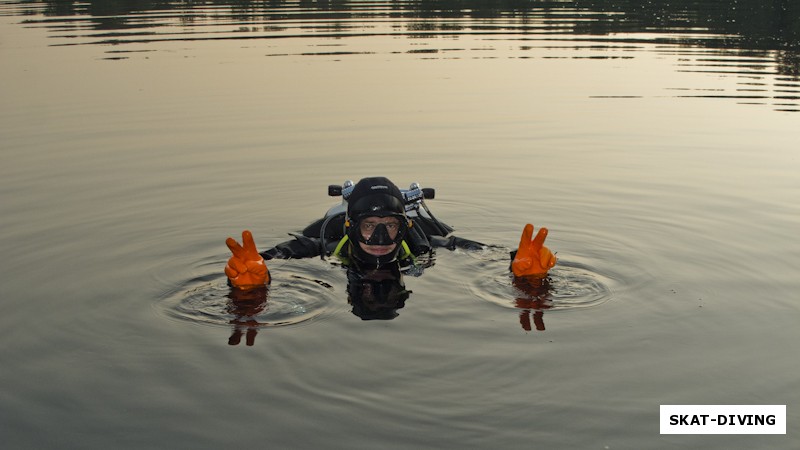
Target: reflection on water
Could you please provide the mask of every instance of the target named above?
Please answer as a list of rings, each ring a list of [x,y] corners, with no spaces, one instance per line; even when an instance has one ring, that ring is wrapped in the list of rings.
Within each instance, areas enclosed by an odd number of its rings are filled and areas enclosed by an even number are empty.
[[[270,286],[245,291],[231,288],[225,281],[221,273],[210,273],[182,283],[178,288],[165,294],[158,305],[167,316],[197,324],[233,326],[230,345],[238,345],[244,335],[248,346],[253,345],[259,329],[301,325],[320,319],[347,304],[352,314],[362,320],[394,320],[413,293],[405,287],[404,274],[391,270],[359,271],[341,268],[336,263],[329,266],[336,271],[345,271],[347,275],[346,296],[342,294],[330,283],[314,278],[313,264],[308,261],[287,261],[273,260],[270,264],[279,266],[274,275]],[[610,300],[612,295],[608,282],[601,281],[604,277],[587,267],[568,261],[560,261],[549,277],[542,279],[515,278],[505,269],[509,262],[507,249],[490,248],[461,255],[460,270],[486,272],[474,266],[485,264],[497,272],[477,277],[470,288],[476,297],[506,308],[519,310],[520,323],[525,331],[531,331],[531,317],[539,331],[545,331],[543,316],[544,310],[561,311],[576,311],[600,305]],[[218,268],[223,262],[217,262],[209,267]]]
[[[250,346],[254,345],[256,335],[261,324],[256,317],[262,313],[267,306],[267,286],[249,290],[250,291],[232,290],[228,296],[230,300],[228,307],[228,313],[233,316],[230,322],[233,326],[233,332],[229,340],[229,345],[239,345],[243,332],[246,336],[246,345]]]
[[[464,1],[437,0],[365,2],[329,1],[211,1],[207,2],[147,1],[111,2],[97,0],[86,2],[58,1],[24,1],[4,5],[2,13],[25,16],[24,26],[46,28],[53,39],[52,45],[98,45],[107,47],[105,59],[120,60],[136,57],[144,58],[168,42],[242,41],[314,39],[307,45],[287,45],[263,54],[272,57],[291,56],[341,58],[357,55],[383,55],[403,53],[426,59],[491,58],[581,58],[616,59],[633,58],[644,51],[653,51],[679,59],[675,71],[696,72],[736,80],[733,88],[664,87],[666,95],[676,98],[731,99],[744,104],[768,104],[780,111],[800,111],[800,7],[796,1],[740,0],[732,9],[723,2],[671,1],[552,1],[520,0],[499,2],[482,0]],[[405,45],[382,45],[382,39],[407,38]],[[630,98],[638,94],[596,96]],[[318,40],[331,41],[322,49]]]
[[[395,268],[364,271],[348,268],[347,272],[348,280],[347,290],[348,294],[348,304],[352,306],[351,312],[363,320],[392,320],[399,316],[398,310],[403,309],[412,292],[406,289],[402,274]]]
[[[68,1],[0,1],[0,179],[2,278],[0,437],[4,448],[212,448],[272,446],[276,448],[527,448],[800,448],[797,433],[774,437],[714,436],[704,440],[658,437],[658,404],[785,404],[794,424],[798,422],[797,315],[800,208],[797,114],[798,106],[797,1],[501,1],[494,2]],[[268,248],[319,217],[331,206],[324,189],[331,183],[373,174],[437,187],[431,208],[462,237],[500,246],[482,251],[441,251],[422,277],[405,276],[404,287],[378,280],[348,293],[346,271],[320,259],[271,263],[271,288],[238,297],[225,283],[226,237],[252,228],[259,248]],[[509,274],[509,252],[528,221],[551,229],[547,244],[560,258],[544,285],[515,285]]]
[[[519,295],[514,302],[514,306],[520,310],[520,324],[525,331],[531,331],[531,319],[532,317],[537,331],[544,331],[545,327],[543,319],[543,311],[552,307],[553,302],[550,296],[550,279],[537,279],[515,278],[513,279],[513,286],[519,291]]]

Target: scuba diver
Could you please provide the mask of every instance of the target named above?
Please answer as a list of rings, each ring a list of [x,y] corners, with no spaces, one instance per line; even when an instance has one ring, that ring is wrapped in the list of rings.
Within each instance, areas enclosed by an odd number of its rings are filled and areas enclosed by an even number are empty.
[[[325,216],[307,227],[292,239],[259,253],[250,230],[243,231],[241,245],[232,238],[227,238],[226,243],[232,254],[224,270],[233,294],[263,289],[270,284],[271,276],[265,261],[273,259],[287,259],[334,256],[347,268],[348,286],[348,301],[352,306],[352,312],[364,320],[391,319],[397,316],[397,310],[403,307],[410,294],[403,282],[403,274],[418,275],[432,264],[431,258],[436,248],[483,249],[486,245],[451,235],[452,228],[436,219],[423,200],[434,198],[434,189],[422,189],[415,183],[407,190],[402,190],[385,177],[365,178],[354,184],[350,180],[341,186],[329,186],[329,196],[343,196],[343,202],[330,210]],[[518,249],[511,253],[511,270],[516,278],[536,282],[546,279],[548,270],[556,264],[556,256],[543,244],[549,230],[541,228],[533,239],[533,225],[528,224],[524,227]]]

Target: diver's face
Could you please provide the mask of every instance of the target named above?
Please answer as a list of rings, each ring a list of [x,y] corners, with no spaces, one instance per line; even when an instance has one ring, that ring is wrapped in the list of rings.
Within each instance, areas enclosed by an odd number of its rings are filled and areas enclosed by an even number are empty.
[[[398,219],[394,217],[367,217],[359,222],[359,229],[362,236],[365,240],[369,240],[376,227],[380,224],[384,224],[389,235],[392,240],[396,238],[400,228],[400,223]],[[395,250],[397,244],[393,243],[389,245],[368,245],[359,241],[360,248],[367,253],[374,256],[381,256],[389,254]]]

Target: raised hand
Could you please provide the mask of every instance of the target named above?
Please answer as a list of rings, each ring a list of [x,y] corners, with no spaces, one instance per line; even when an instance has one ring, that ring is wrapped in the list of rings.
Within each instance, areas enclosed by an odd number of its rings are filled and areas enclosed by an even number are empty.
[[[527,224],[523,230],[518,250],[511,265],[512,271],[516,277],[525,277],[544,278],[549,270],[556,264],[557,258],[548,248],[543,245],[548,233],[547,228],[541,227],[535,238],[531,239],[534,228],[532,224]]]
[[[247,290],[263,286],[269,283],[270,279],[269,271],[263,259],[257,250],[251,232],[247,230],[242,232],[242,246],[234,239],[230,237],[226,239],[226,244],[231,251],[233,255],[228,261],[224,270],[232,286],[243,290]]]

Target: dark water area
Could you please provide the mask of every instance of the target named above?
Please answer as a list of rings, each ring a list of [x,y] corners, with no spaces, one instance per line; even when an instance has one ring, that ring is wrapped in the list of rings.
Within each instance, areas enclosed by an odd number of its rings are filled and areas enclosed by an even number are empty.
[[[0,1],[0,274],[0,383],[0,448],[335,448],[796,449],[800,384],[798,350],[800,239],[800,4],[790,1],[203,1]],[[409,294],[385,320],[368,320],[349,299],[344,268],[328,259],[271,261],[272,285],[243,295],[227,286],[223,268],[229,255],[224,239],[251,229],[261,251],[286,239],[342,200],[327,195],[327,186],[374,175],[386,175],[403,188],[414,182],[437,189],[429,208],[460,236],[492,245],[482,250],[438,250],[423,273],[404,277]],[[788,405],[786,435],[661,435],[658,406],[669,405]],[[560,258],[545,286],[522,286],[509,275],[509,256],[528,222],[550,228],[547,244]]]

